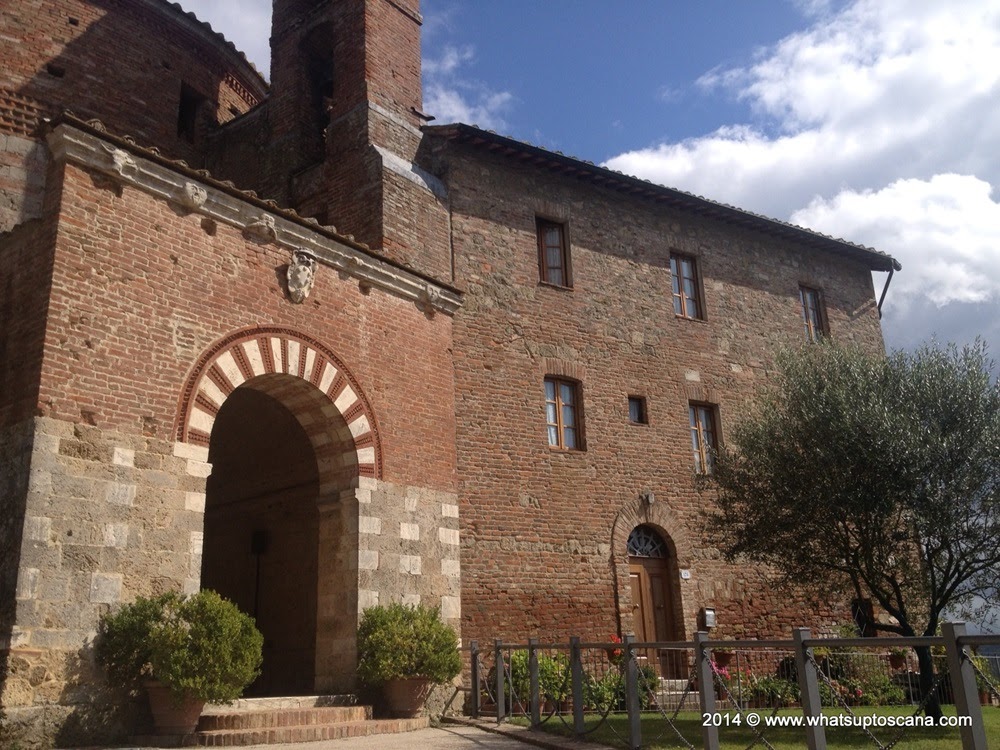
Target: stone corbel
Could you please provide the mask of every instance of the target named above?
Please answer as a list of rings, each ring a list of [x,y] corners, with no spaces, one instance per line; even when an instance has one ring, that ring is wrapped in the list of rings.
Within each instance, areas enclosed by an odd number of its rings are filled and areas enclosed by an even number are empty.
[[[197,211],[206,203],[207,197],[207,190],[203,187],[193,182],[185,182],[179,195],[177,201],[181,206],[191,212]]]
[[[107,158],[106,162],[102,167],[102,171],[110,176],[120,185],[136,176],[139,170],[138,165],[134,159],[127,151],[107,145],[103,145]]]
[[[428,315],[434,315],[441,303],[441,290],[429,283],[425,283],[419,291],[416,303],[418,309]]]
[[[247,224],[244,229],[244,233],[251,238],[266,242],[277,242],[277,231],[274,216],[270,214],[261,214],[257,219]]]

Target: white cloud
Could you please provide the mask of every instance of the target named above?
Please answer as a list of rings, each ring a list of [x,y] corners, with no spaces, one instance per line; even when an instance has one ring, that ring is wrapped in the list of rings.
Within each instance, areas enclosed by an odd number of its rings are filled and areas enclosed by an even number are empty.
[[[270,60],[269,40],[271,24],[271,0],[244,0],[237,2],[230,0],[182,0],[181,4],[185,11],[193,12],[201,21],[211,24],[214,30],[221,33],[239,49],[257,68],[266,78],[269,74]]]
[[[800,2],[798,6],[816,14],[810,27],[763,51],[747,67],[707,72],[698,83],[703,90],[728,92],[749,104],[757,119],[755,125],[730,125],[701,137],[625,153],[608,161],[607,166],[768,214],[878,247],[895,255],[905,266],[894,282],[889,305],[922,296],[937,305],[1000,298],[1000,257],[995,249],[1000,208],[990,197],[992,185],[1000,185],[1000,5],[982,0],[859,0],[838,11],[830,11],[827,3]]]
[[[895,294],[905,301],[921,293],[938,308],[951,302],[982,303],[1000,296],[1000,206],[991,198],[991,185],[973,176],[942,174],[927,180],[909,179],[899,180],[877,191],[843,191],[831,199],[816,198],[808,206],[793,213],[790,221],[828,233],[844,234],[859,242],[881,248],[904,248],[906,264],[894,281]]]
[[[493,129],[506,128],[503,116],[513,104],[514,98],[510,92],[493,90],[468,76],[466,72],[475,59],[474,49],[469,46],[460,47],[446,46],[438,57],[423,59],[424,87],[424,110],[437,118],[439,123],[460,121]],[[184,9],[195,13],[200,20],[207,22],[233,42],[262,73],[268,74],[270,63],[269,36],[272,4],[267,0],[248,0],[238,3],[228,0],[183,0]],[[425,38],[451,26],[454,9],[443,8],[425,18]]]
[[[510,92],[493,90],[467,76],[465,71],[475,59],[474,49],[470,46],[458,47],[446,46],[439,57],[434,58],[424,57],[423,64],[424,111],[438,119],[438,123],[462,122],[490,129],[503,129],[506,125],[503,116],[513,103],[514,97]]]

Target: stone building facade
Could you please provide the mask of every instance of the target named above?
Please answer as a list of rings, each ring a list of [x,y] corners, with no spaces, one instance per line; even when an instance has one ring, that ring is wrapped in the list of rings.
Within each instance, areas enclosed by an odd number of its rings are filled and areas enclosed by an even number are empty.
[[[271,86],[213,30],[164,0],[16,0],[0,9],[0,483],[0,686],[6,722],[65,743],[112,738],[135,730],[135,719],[93,669],[92,642],[99,615],[140,594],[213,587],[254,614],[266,637],[264,673],[252,690],[261,696],[351,690],[357,621],[365,606],[392,601],[431,603],[468,639],[592,637],[635,631],[659,639],[690,638],[705,607],[715,609],[723,635],[784,634],[793,623],[828,624],[845,614],[833,605],[773,591],[764,572],[724,563],[699,524],[711,492],[697,470],[766,375],[776,351],[817,333],[882,348],[871,273],[900,267],[885,254],[628,177],[465,125],[431,126],[421,110],[418,0],[275,0]]]

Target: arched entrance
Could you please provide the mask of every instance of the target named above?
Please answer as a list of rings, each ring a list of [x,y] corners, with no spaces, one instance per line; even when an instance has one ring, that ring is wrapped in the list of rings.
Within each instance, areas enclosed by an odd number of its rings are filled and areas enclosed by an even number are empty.
[[[214,468],[207,482],[201,587],[215,590],[253,616],[265,637],[262,674],[247,693],[251,695],[296,695],[312,693],[315,685],[318,544],[319,516],[317,505],[319,482],[316,453],[295,414],[279,400],[256,388],[253,380],[236,389],[219,410],[210,440],[209,461]]]
[[[644,524],[635,527],[629,535],[627,542],[633,622],[636,638],[641,642],[668,641],[683,640],[680,612],[679,573],[672,545],[651,526]],[[662,651],[640,655],[640,659],[654,668],[659,677],[678,679],[686,675],[686,656],[680,652]]]
[[[202,588],[213,588],[255,616],[265,638],[262,676],[249,690],[250,695],[290,695],[353,689],[358,605],[358,487],[362,476],[379,477],[381,453],[373,415],[356,382],[333,355],[308,338],[278,329],[257,329],[224,339],[207,352],[188,381],[178,426],[179,440],[207,447],[212,471],[206,482],[204,536],[201,573]]]

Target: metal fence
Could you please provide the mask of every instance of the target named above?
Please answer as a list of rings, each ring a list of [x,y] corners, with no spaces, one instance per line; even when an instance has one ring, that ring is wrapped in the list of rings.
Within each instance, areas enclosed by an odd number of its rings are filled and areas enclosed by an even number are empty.
[[[712,640],[702,632],[691,642],[642,643],[627,635],[623,641],[551,643],[510,644],[497,641],[483,649],[477,641],[469,643],[472,687],[469,709],[474,718],[493,717],[499,722],[523,715],[538,729],[551,722],[563,724],[562,732],[583,738],[603,726],[629,750],[665,741],[677,747],[719,750],[719,726],[735,717],[756,721],[750,746],[772,747],[767,737],[768,725],[761,717],[800,712],[809,750],[826,750],[825,725],[808,719],[832,712],[854,716],[862,706],[908,706],[914,715],[924,712],[931,701],[954,705],[957,716],[971,718],[970,726],[959,726],[963,750],[988,750],[982,713],[983,706],[1000,705],[1000,655],[978,655],[976,648],[1000,644],[1000,636],[968,636],[964,624],[945,624],[941,638],[812,638],[808,629],[795,629],[793,640]],[[931,649],[934,678],[928,691],[922,688],[916,646]],[[865,727],[864,732],[872,747],[889,750],[906,738],[905,725],[891,737],[879,737]],[[683,712],[699,712],[700,734],[678,721]],[[643,737],[643,728],[655,727],[656,735]],[[626,721],[608,721],[616,714]]]

